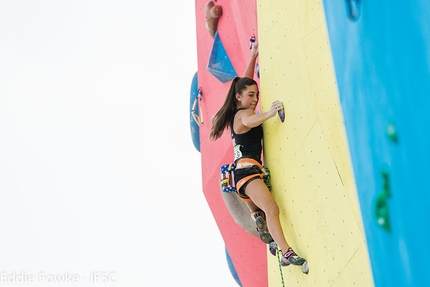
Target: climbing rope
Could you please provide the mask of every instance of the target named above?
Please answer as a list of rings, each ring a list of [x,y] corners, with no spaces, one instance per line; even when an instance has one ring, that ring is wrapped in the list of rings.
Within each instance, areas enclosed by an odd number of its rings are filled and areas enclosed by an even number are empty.
[[[191,113],[195,122],[200,126],[204,124],[202,107],[201,103],[202,97],[202,91],[200,87],[198,90],[198,93],[193,103],[192,109]],[[197,109],[197,114],[196,111],[196,107]]]
[[[278,247],[277,245],[276,247],[276,252],[278,260],[279,269],[281,278],[282,286],[285,287],[283,274],[282,269],[280,256],[279,255],[281,252]]]

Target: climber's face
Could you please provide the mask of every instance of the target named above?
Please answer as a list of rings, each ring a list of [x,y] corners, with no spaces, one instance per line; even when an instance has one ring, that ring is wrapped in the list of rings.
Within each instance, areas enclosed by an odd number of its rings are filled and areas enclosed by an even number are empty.
[[[238,101],[238,107],[241,108],[251,109],[255,110],[259,100],[259,93],[257,85],[253,85],[246,86],[246,88],[239,93],[236,94],[236,98]]]

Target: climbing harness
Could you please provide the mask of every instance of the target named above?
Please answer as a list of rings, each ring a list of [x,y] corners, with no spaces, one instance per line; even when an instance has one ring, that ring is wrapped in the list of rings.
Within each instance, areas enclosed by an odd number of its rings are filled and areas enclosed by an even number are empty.
[[[202,91],[199,87],[197,95],[193,103],[191,113],[195,122],[199,125],[197,126],[201,126],[204,124],[202,107],[201,103],[202,99]],[[196,113],[196,109],[197,107],[197,111]]]
[[[226,164],[221,166],[220,169],[220,181],[222,192],[231,193],[236,192],[236,187],[234,181],[234,172],[237,168],[236,164],[232,163],[230,164]],[[262,179],[268,188],[270,192],[272,189],[270,181],[270,171],[267,166],[262,166],[261,170],[262,170],[263,174]],[[238,162],[237,165],[241,165],[241,168],[250,166],[253,164],[246,162]]]
[[[235,164],[234,163],[230,164],[226,164],[220,167],[220,180],[222,192],[231,193],[236,192],[236,190],[234,182],[234,176]]]

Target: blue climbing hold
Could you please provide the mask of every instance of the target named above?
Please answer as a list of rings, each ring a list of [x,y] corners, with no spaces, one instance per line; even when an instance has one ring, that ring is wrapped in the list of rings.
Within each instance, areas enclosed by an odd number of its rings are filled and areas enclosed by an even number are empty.
[[[238,76],[231,62],[221,41],[219,37],[218,32],[216,32],[214,38],[213,44],[210,55],[207,67],[207,70],[213,74],[217,79],[224,83],[229,81]]]
[[[225,248],[225,252],[228,264],[229,269],[231,273],[237,284],[241,287],[242,287],[242,285],[239,278],[234,266],[231,260],[231,258],[228,252],[227,248]]]
[[[199,114],[198,96],[199,91],[198,84],[198,72],[196,72],[193,77],[191,85],[190,96],[190,128],[192,140],[195,148],[200,152],[200,137]]]

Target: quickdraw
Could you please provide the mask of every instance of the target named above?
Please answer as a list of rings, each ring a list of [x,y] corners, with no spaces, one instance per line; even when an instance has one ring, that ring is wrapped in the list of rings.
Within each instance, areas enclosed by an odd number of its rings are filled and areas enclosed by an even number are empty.
[[[191,113],[195,122],[199,125],[197,126],[202,126],[204,123],[203,116],[203,112],[201,103],[202,99],[202,91],[199,87],[197,95],[193,103]],[[197,113],[196,111],[197,108]]]
[[[250,49],[252,49],[252,44],[255,43],[256,40],[255,35],[252,35],[250,38]]]

